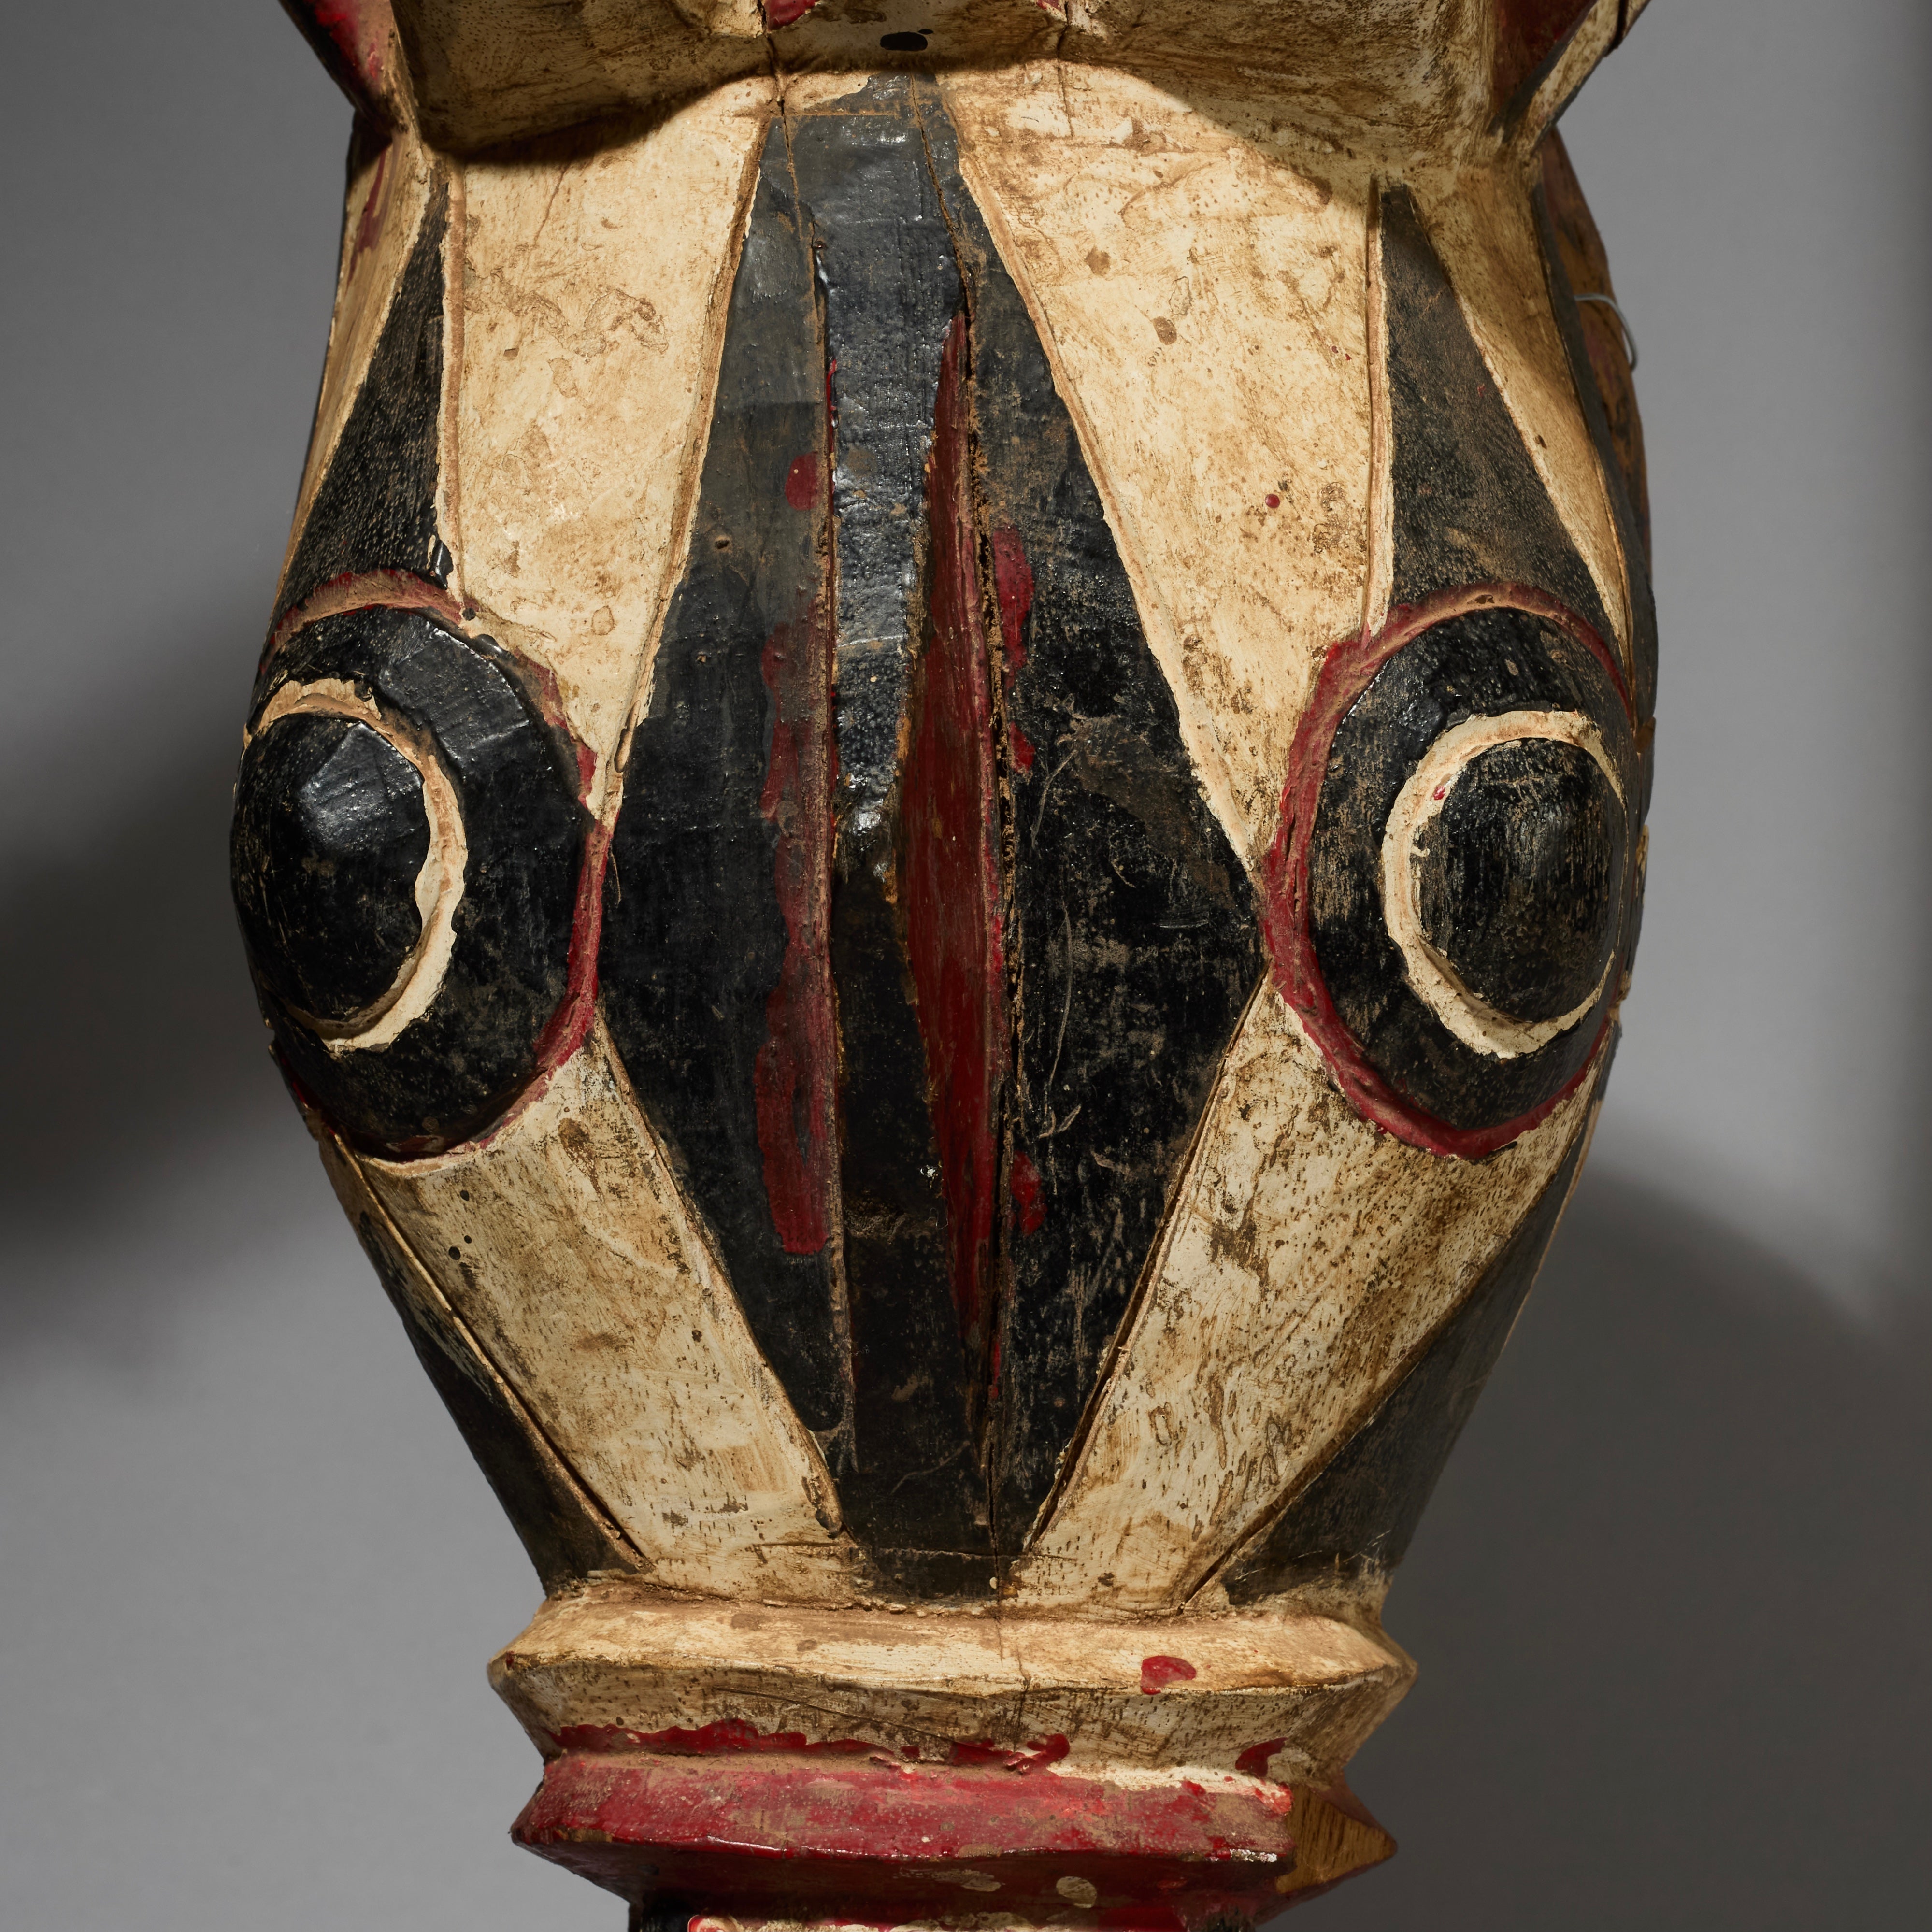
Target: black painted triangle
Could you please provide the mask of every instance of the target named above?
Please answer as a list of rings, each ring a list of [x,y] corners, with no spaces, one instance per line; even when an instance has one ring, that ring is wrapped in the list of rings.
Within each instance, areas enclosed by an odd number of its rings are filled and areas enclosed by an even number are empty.
[[[277,605],[277,620],[321,586],[344,576],[381,570],[404,571],[438,584],[446,583],[452,560],[437,532],[436,518],[445,317],[443,245],[448,225],[448,191],[446,184],[434,193],[363,379],[286,571]]]
[[[1436,591],[1476,584],[1522,584],[1558,596],[1610,644],[1615,638],[1594,580],[1558,516],[1473,335],[1406,187],[1384,188],[1380,200],[1381,256],[1386,319],[1388,394],[1390,436],[1394,603],[1412,606]]]

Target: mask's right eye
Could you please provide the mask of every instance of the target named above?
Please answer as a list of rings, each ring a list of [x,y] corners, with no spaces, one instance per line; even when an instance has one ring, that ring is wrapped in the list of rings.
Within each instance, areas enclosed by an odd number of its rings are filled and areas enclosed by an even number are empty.
[[[1469,998],[1524,1027],[1558,1024],[1588,1005],[1602,986],[1616,942],[1626,839],[1623,801],[1600,763],[1580,745],[1527,734],[1480,750],[1449,782],[1419,868],[1419,922],[1425,941],[1461,982]]]

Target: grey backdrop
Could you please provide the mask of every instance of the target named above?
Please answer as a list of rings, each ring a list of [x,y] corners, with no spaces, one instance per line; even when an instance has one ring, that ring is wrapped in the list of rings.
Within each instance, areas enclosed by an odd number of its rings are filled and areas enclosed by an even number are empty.
[[[1647,934],[1596,1157],[1542,1281],[1391,1598],[1390,1628],[1423,1661],[1420,1687],[1358,1760],[1356,1786],[1404,1843],[1396,1862],[1309,1910],[1333,1928],[1889,1927],[1926,1900],[1928,1154],[1922,1099],[1932,1059],[1925,739],[1932,663],[1920,610],[1928,521],[1927,11],[1912,0],[1658,0],[1565,126],[1642,348],[1666,660]],[[5,69],[4,706],[0,706],[0,920],[5,946],[0,1294],[0,1924],[26,1931],[617,1928],[622,1908],[507,1844],[537,1762],[482,1674],[536,1604],[535,1584],[352,1244],[262,1049],[225,897],[225,822],[240,716],[293,496],[327,325],[347,110],[271,0],[100,1],[14,15]]]

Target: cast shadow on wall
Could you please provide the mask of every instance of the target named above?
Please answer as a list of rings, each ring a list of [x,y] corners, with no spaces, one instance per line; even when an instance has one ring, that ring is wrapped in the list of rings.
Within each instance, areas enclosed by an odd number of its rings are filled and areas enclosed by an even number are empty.
[[[41,1327],[101,1330],[138,1311],[141,1327],[167,1318],[154,1299],[192,1289],[193,1272],[158,1266],[134,1281],[64,1266],[54,1278],[24,1258],[82,1250],[97,1238],[157,1218],[169,1190],[185,1187],[218,1204],[193,1240],[204,1253],[216,1250],[245,1214],[265,1204],[243,1198],[264,1146],[307,1141],[266,1053],[228,892],[228,823],[254,628],[232,598],[156,631],[153,658],[170,675],[102,706],[89,768],[106,797],[92,801],[95,830],[74,830],[46,854],[16,836],[0,858],[0,1010],[9,1014],[8,1052],[0,1063],[0,1350]],[[172,742],[174,762],[142,764],[157,736]],[[236,1170],[230,1191],[208,1182],[225,1167]]]
[[[1931,1681],[1922,1634],[1932,1618],[1932,1408],[1925,1400],[1928,1333],[1922,1312],[1896,1316],[1886,1333],[1859,1334],[1809,1282],[1738,1232],[1602,1167],[1588,1170],[1520,1324],[1433,1498],[1386,1607],[1388,1628],[1423,1660],[1419,1684],[1351,1766],[1351,1784],[1402,1842],[1402,1854],[1316,1907],[1332,1928],[1586,1932],[1586,1928],[1896,1927],[1921,1898]]]

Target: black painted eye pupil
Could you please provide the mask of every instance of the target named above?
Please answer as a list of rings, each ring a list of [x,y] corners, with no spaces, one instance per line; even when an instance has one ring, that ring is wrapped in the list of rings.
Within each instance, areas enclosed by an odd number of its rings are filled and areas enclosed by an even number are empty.
[[[1559,740],[1522,738],[1481,751],[1460,772],[1422,844],[1418,910],[1424,935],[1472,993],[1511,1018],[1528,1024],[1555,1019],[1574,1010],[1594,993],[1609,962],[1617,932],[1617,892],[1624,863],[1625,812],[1600,766],[1585,749]]]
[[[927,35],[920,31],[891,32],[882,37],[880,44],[883,49],[891,51],[912,52],[924,51],[928,44]]]
[[[238,914],[256,967],[274,992],[295,1006],[321,1019],[341,1020],[376,1003],[392,986],[422,933],[415,884],[429,849],[430,828],[419,773],[376,729],[350,718],[297,713],[269,726],[250,743],[240,772],[232,849]]]

